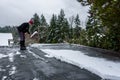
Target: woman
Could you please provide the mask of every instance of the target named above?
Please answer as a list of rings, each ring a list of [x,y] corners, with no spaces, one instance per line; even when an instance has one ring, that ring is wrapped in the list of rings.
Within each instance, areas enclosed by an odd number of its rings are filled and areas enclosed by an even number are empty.
[[[22,23],[19,27],[17,27],[20,38],[20,50],[26,50],[25,41],[25,33],[26,33],[30,34],[29,29],[30,26],[32,26],[34,21],[33,20],[32,18],[29,22]]]

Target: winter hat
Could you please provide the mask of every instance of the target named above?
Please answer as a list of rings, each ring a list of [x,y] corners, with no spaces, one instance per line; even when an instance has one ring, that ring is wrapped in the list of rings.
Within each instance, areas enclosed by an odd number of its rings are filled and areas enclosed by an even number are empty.
[[[34,22],[32,18],[29,22],[31,24],[35,23]]]

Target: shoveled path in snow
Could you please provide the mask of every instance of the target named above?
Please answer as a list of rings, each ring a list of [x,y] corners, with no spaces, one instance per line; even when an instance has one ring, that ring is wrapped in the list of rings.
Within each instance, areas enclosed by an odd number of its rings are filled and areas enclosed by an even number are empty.
[[[39,50],[36,48],[29,47],[28,50],[24,51],[19,51],[19,49],[18,48],[0,47],[0,80],[101,80],[101,78],[84,69],[80,69],[79,67],[63,62],[52,57],[45,57],[46,53],[45,53],[40,50]]]
[[[81,68],[83,68],[93,73],[94,73],[99,76],[103,79],[112,80],[120,80],[120,58],[117,56],[119,56],[118,54],[120,53],[115,52],[102,49],[89,47],[80,45],[70,44],[33,44],[32,47],[35,47],[39,49],[48,54],[47,56],[50,57],[54,57],[63,61],[80,67]]]

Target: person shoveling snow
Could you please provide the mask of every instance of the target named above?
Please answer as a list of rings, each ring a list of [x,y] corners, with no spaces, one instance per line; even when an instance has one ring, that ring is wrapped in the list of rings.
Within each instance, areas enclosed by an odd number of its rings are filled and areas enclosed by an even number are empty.
[[[32,18],[29,22],[26,22],[22,24],[18,27],[17,27],[20,39],[20,50],[26,50],[25,41],[25,33],[26,33],[30,34],[29,29],[30,26],[32,26],[34,21],[33,20]]]

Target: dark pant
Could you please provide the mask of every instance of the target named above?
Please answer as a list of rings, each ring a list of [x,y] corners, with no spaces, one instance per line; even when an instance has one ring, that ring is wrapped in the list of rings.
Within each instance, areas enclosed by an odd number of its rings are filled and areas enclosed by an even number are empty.
[[[20,40],[21,41],[25,41],[25,33],[21,32],[19,32]]]
[[[26,49],[25,44],[25,33],[17,31],[19,32],[20,40],[20,49],[22,50]]]

